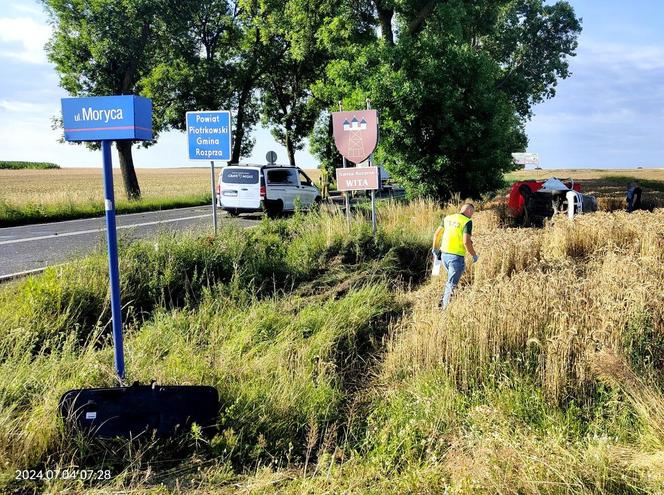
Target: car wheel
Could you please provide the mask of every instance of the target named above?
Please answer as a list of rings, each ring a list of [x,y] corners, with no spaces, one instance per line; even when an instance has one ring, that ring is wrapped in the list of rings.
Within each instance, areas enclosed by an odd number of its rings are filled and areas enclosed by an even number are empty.
[[[266,208],[267,215],[271,218],[275,218],[280,215],[283,211],[283,201],[281,200],[277,200],[273,202]]]

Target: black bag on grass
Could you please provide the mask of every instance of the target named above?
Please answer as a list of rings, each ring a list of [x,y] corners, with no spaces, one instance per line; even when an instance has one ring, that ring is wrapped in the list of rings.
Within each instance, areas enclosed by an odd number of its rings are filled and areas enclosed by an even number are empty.
[[[60,398],[60,412],[67,425],[77,429],[92,437],[105,438],[119,437],[134,438],[142,434],[164,438],[188,431],[195,422],[206,436],[214,434],[218,411],[218,394],[215,388],[208,386],[184,386],[140,385],[136,383],[128,387],[69,390]]]

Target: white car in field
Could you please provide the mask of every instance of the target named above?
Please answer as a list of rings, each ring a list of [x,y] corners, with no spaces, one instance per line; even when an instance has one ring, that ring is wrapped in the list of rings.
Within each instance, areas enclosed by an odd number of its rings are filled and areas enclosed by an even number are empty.
[[[293,211],[298,203],[304,210],[321,201],[321,195],[318,189],[307,175],[299,167],[268,165],[263,166],[243,165],[231,165],[223,168],[219,175],[219,183],[217,189],[217,205],[232,215],[236,215],[246,212],[257,212],[264,211],[271,215],[276,215],[283,212]]]

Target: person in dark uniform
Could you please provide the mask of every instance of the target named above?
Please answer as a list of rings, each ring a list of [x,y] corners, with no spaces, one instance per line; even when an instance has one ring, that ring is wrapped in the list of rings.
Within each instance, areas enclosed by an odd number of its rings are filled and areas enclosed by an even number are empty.
[[[628,187],[626,195],[627,208],[627,212],[631,212],[635,210],[641,209],[641,197],[642,191],[637,182],[631,182]]]

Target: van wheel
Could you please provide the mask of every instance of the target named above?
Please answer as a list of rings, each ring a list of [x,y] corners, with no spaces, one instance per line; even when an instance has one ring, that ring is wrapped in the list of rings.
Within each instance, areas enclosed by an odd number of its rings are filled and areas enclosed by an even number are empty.
[[[239,212],[238,210],[228,210],[229,215],[233,217],[238,217],[240,213]]]
[[[271,218],[274,218],[280,215],[283,211],[283,201],[281,200],[277,200],[273,202],[266,208],[267,216]]]

